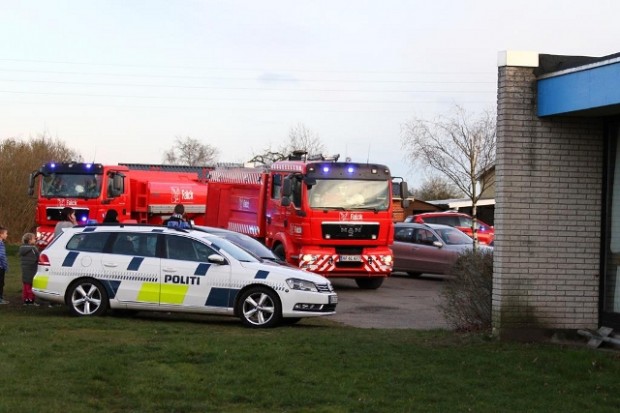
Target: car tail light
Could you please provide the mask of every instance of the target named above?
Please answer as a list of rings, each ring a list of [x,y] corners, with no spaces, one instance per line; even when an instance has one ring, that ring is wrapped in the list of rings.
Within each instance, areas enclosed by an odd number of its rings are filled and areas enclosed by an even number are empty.
[[[38,265],[45,266],[50,266],[50,262],[48,257],[46,254],[42,254],[39,256]]]

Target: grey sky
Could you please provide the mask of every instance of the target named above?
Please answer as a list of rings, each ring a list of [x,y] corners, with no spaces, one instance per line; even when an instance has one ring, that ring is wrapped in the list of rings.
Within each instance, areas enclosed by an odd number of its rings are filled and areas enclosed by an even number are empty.
[[[538,0],[513,2],[481,1],[269,1],[101,1],[83,0],[47,1],[0,1],[0,139],[15,137],[27,139],[45,131],[76,149],[87,159],[107,163],[130,162],[161,163],[163,151],[171,146],[176,136],[190,136],[220,148],[222,161],[245,161],[255,153],[285,142],[290,128],[300,122],[319,135],[331,153],[389,165],[395,175],[405,176],[414,187],[420,183],[423,172],[410,166],[400,155],[401,125],[414,115],[430,118],[448,111],[456,103],[474,112],[495,107],[497,55],[500,50],[530,50],[543,53],[599,56],[620,52],[619,2],[608,1],[576,2]]]

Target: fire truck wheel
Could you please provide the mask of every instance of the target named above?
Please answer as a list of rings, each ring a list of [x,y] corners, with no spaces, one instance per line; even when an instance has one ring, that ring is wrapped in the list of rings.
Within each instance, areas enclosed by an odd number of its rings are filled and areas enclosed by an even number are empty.
[[[273,250],[274,255],[275,255],[279,258],[284,261],[286,261],[286,255],[285,250],[282,244],[278,244]]]
[[[356,278],[355,281],[359,288],[364,289],[377,289],[382,285],[384,278],[382,277],[374,277],[372,278]]]
[[[69,292],[67,297],[67,303],[72,313],[77,316],[96,316],[103,315],[107,310],[109,305],[107,292],[100,282],[92,279],[80,279],[69,287]]]
[[[254,286],[242,293],[237,304],[237,313],[245,326],[253,328],[267,328],[276,326],[282,320],[281,305],[279,298],[276,292],[266,287],[258,286]]]

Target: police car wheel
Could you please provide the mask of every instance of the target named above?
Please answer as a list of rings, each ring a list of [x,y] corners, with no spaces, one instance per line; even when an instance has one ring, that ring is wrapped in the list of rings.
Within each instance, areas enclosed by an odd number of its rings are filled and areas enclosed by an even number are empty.
[[[78,316],[98,316],[104,314],[109,306],[107,293],[102,285],[98,281],[90,279],[83,279],[73,284],[70,288],[67,302],[72,313]]]
[[[279,324],[282,318],[281,313],[281,306],[279,298],[273,290],[265,287],[252,287],[244,292],[240,297],[238,304],[238,309],[237,313],[245,326],[255,328],[268,328]]]

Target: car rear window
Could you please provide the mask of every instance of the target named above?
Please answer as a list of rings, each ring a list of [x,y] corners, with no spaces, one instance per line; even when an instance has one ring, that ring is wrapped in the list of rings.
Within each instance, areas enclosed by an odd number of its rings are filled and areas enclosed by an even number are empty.
[[[430,223],[440,224],[452,226],[462,226],[461,224],[460,217],[456,216],[439,216],[437,217],[433,217],[425,218],[424,221]]]

